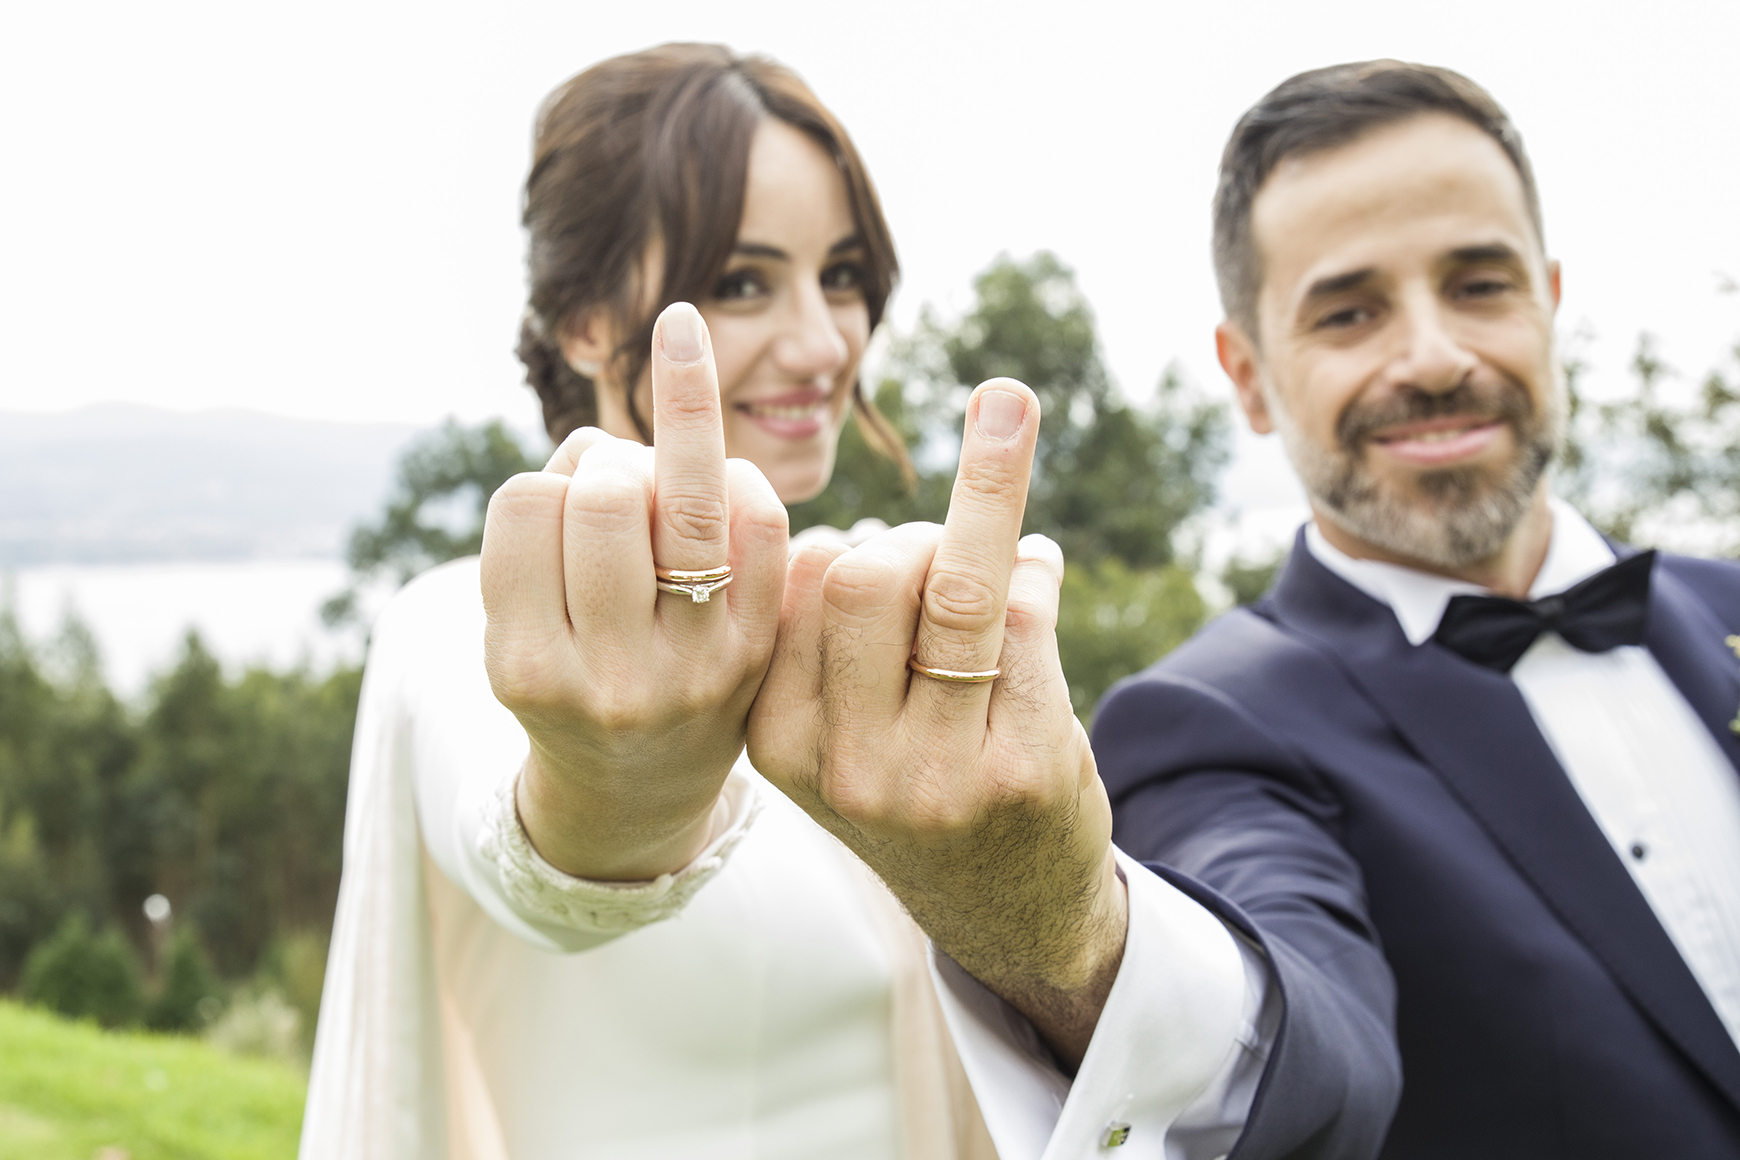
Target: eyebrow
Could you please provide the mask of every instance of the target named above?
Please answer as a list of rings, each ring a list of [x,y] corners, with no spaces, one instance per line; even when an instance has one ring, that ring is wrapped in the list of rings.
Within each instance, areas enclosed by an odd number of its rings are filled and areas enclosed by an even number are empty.
[[[763,243],[740,241],[733,246],[733,253],[737,255],[783,261],[790,260],[790,255],[778,247]],[[862,247],[864,243],[860,235],[852,234],[833,243],[827,252],[831,256]]]
[[[1366,267],[1318,279],[1309,286],[1304,297],[1304,303],[1310,303],[1361,285],[1375,277],[1377,271],[1375,267]]]
[[[1462,247],[1452,250],[1449,255],[1451,262],[1464,265],[1492,262],[1523,264],[1522,254],[1503,241]]]
[[[1523,258],[1514,247],[1502,242],[1493,242],[1459,247],[1450,251],[1448,255],[1449,262],[1456,265],[1471,265],[1486,262],[1498,262],[1516,265],[1523,265]],[[1359,286],[1374,278],[1378,272],[1374,266],[1323,277],[1313,282],[1305,293],[1302,304],[1309,304]]]

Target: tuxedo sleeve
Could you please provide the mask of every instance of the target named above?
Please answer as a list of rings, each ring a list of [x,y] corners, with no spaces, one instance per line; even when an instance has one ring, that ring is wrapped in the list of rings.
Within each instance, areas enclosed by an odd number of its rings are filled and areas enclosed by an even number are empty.
[[[1377,1155],[1400,1094],[1400,1065],[1395,1036],[1395,986],[1367,913],[1360,867],[1338,840],[1339,805],[1305,761],[1243,705],[1206,683],[1160,670],[1117,686],[1099,706],[1093,733],[1095,755],[1114,804],[1114,839],[1117,845],[1261,947],[1279,997],[1279,1026],[1232,1160],[1356,1160]]]

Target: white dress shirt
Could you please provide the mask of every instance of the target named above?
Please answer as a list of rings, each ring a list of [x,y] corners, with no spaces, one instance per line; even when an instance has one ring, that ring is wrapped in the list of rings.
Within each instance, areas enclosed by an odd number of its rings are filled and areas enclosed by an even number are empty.
[[[891,1031],[892,953],[862,882],[835,841],[742,761],[731,777],[700,890],[658,883],[642,888],[650,923],[623,936],[623,909],[546,905],[549,891],[501,843],[499,804],[522,764],[528,743],[515,718],[489,694],[476,559],[425,572],[397,596],[375,625],[359,718],[347,815],[345,871],[317,1037],[301,1154],[304,1159],[425,1157],[444,1132],[450,1156],[551,1160],[561,1157],[893,1160],[903,1154],[897,1051]],[[945,958],[934,963],[937,999],[1000,1160],[1124,1159],[1209,1160],[1228,1151],[1247,1115],[1280,1014],[1263,958],[1211,914],[1135,862],[1120,859],[1131,905],[1124,963],[1075,1081],[1062,1076],[1024,1018]],[[1101,1146],[1122,1125],[1129,1129],[1124,1145]],[[574,881],[577,899],[602,885]]]
[[[1582,653],[1552,633],[1543,633],[1510,673],[1540,730],[1589,811],[1617,853],[1736,1042],[1740,1044],[1740,777],[1687,701],[1645,647],[1627,645],[1602,653]],[[1419,647],[1433,635],[1453,595],[1485,592],[1476,585],[1397,565],[1351,558],[1331,545],[1314,523],[1307,530],[1307,547],[1322,564],[1392,609],[1409,641]],[[1529,594],[1532,600],[1558,593],[1616,562],[1615,553],[1579,513],[1555,498],[1550,549]]]

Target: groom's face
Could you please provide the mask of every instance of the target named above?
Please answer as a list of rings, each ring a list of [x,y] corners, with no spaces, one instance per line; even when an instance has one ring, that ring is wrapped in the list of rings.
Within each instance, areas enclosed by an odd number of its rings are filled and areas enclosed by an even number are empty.
[[[1557,439],[1562,407],[1552,353],[1552,320],[1558,297],[1557,265],[1546,263],[1519,175],[1499,145],[1478,128],[1445,114],[1424,114],[1371,131],[1346,145],[1286,159],[1271,173],[1252,205],[1252,229],[1262,273],[1254,336],[1227,322],[1219,331],[1221,354],[1254,430],[1279,430],[1320,516],[1389,553],[1442,566],[1460,566],[1495,554],[1535,492]]]

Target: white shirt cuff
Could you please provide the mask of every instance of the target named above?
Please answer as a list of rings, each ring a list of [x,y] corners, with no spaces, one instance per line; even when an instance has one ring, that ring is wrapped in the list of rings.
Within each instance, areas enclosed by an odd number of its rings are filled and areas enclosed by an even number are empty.
[[[1279,1015],[1264,957],[1207,910],[1119,850],[1118,863],[1129,890],[1129,925],[1122,964],[1074,1082],[1062,1074],[1030,1022],[934,947],[931,964],[945,1018],[1001,1160],[1072,1160],[1078,1158],[1177,1160],[1216,1156],[1230,1148],[1249,1110]]]

